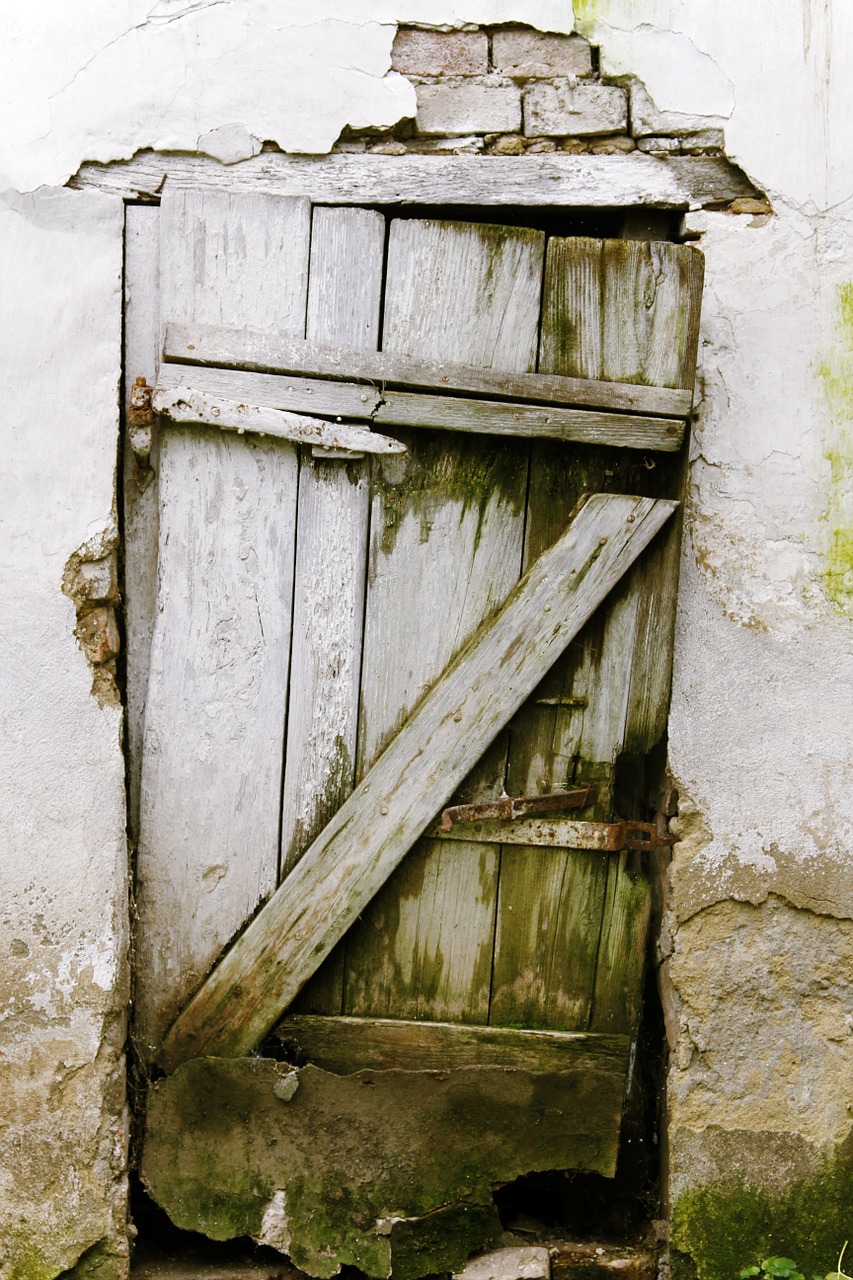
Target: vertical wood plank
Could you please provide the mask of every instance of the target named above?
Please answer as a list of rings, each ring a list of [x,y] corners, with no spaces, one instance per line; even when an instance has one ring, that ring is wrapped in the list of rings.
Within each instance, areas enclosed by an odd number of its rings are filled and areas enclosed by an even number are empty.
[[[159,513],[157,479],[159,444],[156,428],[152,429],[151,453],[146,466],[135,457],[126,433],[123,458],[124,538],[124,604],[127,704],[129,826],[134,843],[139,837],[139,797],[142,755],[143,723],[151,640],[156,604]],[[125,413],[128,407],[131,387],[136,377],[143,376],[150,385],[155,385],[159,363],[158,342],[160,326],[159,301],[159,207],[128,205],[125,218],[124,297],[124,339]]]
[[[383,460],[375,466],[357,772],[361,777],[451,657],[514,586],[521,569],[528,448],[523,442],[467,440],[427,431],[411,433],[408,458]],[[488,968],[493,939],[499,849],[483,845],[461,852],[438,842],[421,842],[391,878],[347,941],[345,1012],[380,1014],[484,1022],[488,1015]],[[523,372],[535,365],[544,238],[536,231],[402,219],[390,225],[383,350]],[[503,783],[503,761],[466,782],[465,798],[484,798]],[[419,887],[418,905],[404,912],[399,904],[413,901],[414,885]]]
[[[607,878],[607,864],[600,854],[547,848],[504,846],[502,852],[492,996],[489,1018],[490,1025],[517,1025],[564,1030],[586,1030],[590,1017],[603,902]]]
[[[298,468],[296,449],[280,442],[169,428],[161,442],[158,596],[145,715],[138,864],[138,1037],[143,1053],[153,1053],[168,1025],[215,960],[221,948],[276,885],[283,726],[289,654]],[[163,319],[271,327],[304,337],[309,238],[309,209],[307,201],[189,192],[166,193],[161,208],[161,308]]]
[[[678,549],[677,532],[667,531],[555,667],[514,723],[507,781],[510,791],[542,792],[592,782],[599,797],[586,816],[607,819],[614,816],[616,763],[623,750],[645,754],[664,732],[668,702]],[[541,849],[503,850],[491,1021],[518,1022],[573,1007],[579,1028],[592,1016],[628,1019],[623,1030],[636,1031],[648,918],[644,908],[645,881],[628,875],[618,858],[599,863],[593,887],[587,855],[577,852],[555,853],[545,867]],[[691,386],[701,290],[701,255],[677,245],[552,238],[547,250],[539,370],[580,377]],[[678,462],[658,458],[630,460],[610,449],[562,449],[544,441],[533,443],[525,560],[537,555],[555,539],[578,495],[586,489],[672,495],[677,490]],[[561,894],[579,906],[575,920],[563,921],[554,906]],[[546,962],[538,931],[544,920],[552,931]],[[539,975],[527,988],[518,974]],[[511,918],[525,922],[513,934]]]
[[[635,1036],[641,1015],[649,924],[651,917],[651,885],[648,876],[639,864],[638,855],[624,852],[608,856],[607,883],[601,929],[601,942],[597,959],[589,1030],[621,1032]]]
[[[306,453],[301,466],[298,522],[293,644],[282,813],[281,874],[283,878],[351,791],[353,783],[366,564],[369,490],[368,463],[315,460]],[[313,212],[307,337],[311,341],[377,349],[384,243],[384,217],[366,210],[318,208]]]
[[[286,876],[351,791],[354,779],[371,473],[368,461],[321,460],[304,451],[301,460],[298,510],[293,643],[287,726],[279,879]],[[311,341],[375,350],[378,344],[386,219],[379,213],[353,208],[313,210],[306,336]],[[343,993],[343,946],[337,947],[299,995],[294,1007],[311,1012],[341,1013]]]
[[[650,242],[609,240],[603,242],[602,377],[606,380],[688,388],[692,386],[695,370],[704,258],[695,248],[658,241]]]

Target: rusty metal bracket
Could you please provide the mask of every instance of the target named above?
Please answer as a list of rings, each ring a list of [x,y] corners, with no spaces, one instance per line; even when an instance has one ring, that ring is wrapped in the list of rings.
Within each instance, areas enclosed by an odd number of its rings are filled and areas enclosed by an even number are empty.
[[[527,817],[532,817],[586,807],[597,799],[594,786],[571,791],[550,793],[541,795],[515,797],[503,796],[496,800],[448,807],[442,812],[440,830],[447,833],[455,824],[495,820],[504,821]]]

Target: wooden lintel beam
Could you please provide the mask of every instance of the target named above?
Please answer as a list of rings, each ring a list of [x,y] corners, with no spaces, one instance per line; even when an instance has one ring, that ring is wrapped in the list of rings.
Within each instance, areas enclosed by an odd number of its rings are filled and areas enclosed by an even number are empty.
[[[486,619],[473,639],[457,654],[361,782],[272,897],[214,969],[168,1033],[158,1059],[167,1070],[197,1055],[239,1056],[250,1051],[262,1039],[368,903],[506,723],[677,507],[674,501],[597,493],[588,498],[558,541],[534,563],[500,608]]]

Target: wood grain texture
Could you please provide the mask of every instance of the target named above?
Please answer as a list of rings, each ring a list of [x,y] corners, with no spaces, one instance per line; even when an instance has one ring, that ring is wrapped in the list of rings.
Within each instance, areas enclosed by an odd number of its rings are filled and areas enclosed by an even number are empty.
[[[492,998],[488,1017],[491,1025],[519,1025],[566,1030],[587,1030],[601,925],[601,915],[608,865],[599,853],[506,846],[502,856],[495,948]]]
[[[674,503],[611,495],[592,495],[556,546],[537,560],[500,609],[483,623],[476,636],[451,663],[364,779],[277,891],[223,958],[172,1027],[158,1060],[168,1069],[197,1054],[240,1055],[256,1045],[395,868],[482,753],[534,689],[546,671],[673,512]]]
[[[501,448],[476,439],[453,440],[437,433],[417,434],[405,465],[375,468],[370,567],[367,599],[358,769],[360,777],[451,658],[516,584],[520,573],[527,463],[527,448],[509,441]],[[487,1018],[499,851],[483,847],[476,856],[458,857],[435,842],[425,842],[410,854],[348,938],[344,1011],[484,1022]],[[392,353],[417,351],[426,360],[446,359],[449,351],[467,362],[522,371],[532,366],[535,356],[543,245],[540,233],[416,220],[392,223],[390,228],[383,343]],[[492,780],[482,773],[468,784],[484,799]]]
[[[127,440],[123,454],[124,538],[124,607],[128,752],[128,779],[129,825],[134,842],[139,836],[139,801],[144,715],[151,636],[156,608],[159,507],[156,473],[159,466],[159,437],[155,427],[152,433],[152,447],[147,467],[140,467]],[[158,369],[159,325],[159,208],[130,205],[126,210],[124,282],[124,364],[127,399],[134,380],[141,375],[149,385],[155,385]]]
[[[462,1027],[456,1024],[392,1019],[342,1017],[329,1018],[298,1016],[284,1019],[277,1025],[275,1035],[295,1048],[302,1058],[325,1070],[345,1075],[364,1069],[379,1070],[393,1069],[430,1071],[468,1067],[503,1067],[510,1070],[553,1071],[618,1069],[623,1063],[626,1068],[631,1039],[623,1035],[598,1035],[486,1027]]]
[[[544,374],[511,373],[505,370],[485,369],[454,362],[429,361],[388,351],[363,351],[353,346],[322,344],[251,330],[211,326],[167,324],[162,357],[167,361],[381,384],[385,386],[480,395],[663,416],[684,417],[690,410],[693,396],[686,391]],[[330,210],[317,210],[314,215],[315,228],[319,214],[330,214]],[[591,301],[599,302],[597,282]],[[600,327],[593,329],[600,341]]]
[[[327,381],[206,366],[193,366],[174,363],[160,365],[159,386],[168,389],[188,384],[200,392],[251,405],[305,414],[347,419],[363,419],[372,417],[380,402],[379,392],[369,387],[352,383]]]
[[[599,444],[627,448],[676,451],[684,438],[684,424],[681,420],[559,407],[541,407],[515,403],[386,391],[372,419],[379,427],[436,427],[442,430],[536,438],[548,438],[587,444]]]
[[[346,942],[346,982],[343,1006],[348,1014],[377,1016],[380,1010],[388,1017],[420,1019],[440,1017],[454,1022],[485,1023],[488,1014],[499,857],[499,849],[472,842],[452,844],[423,838],[407,855],[367,911],[364,923],[352,930]]]
[[[620,1033],[635,1037],[641,1014],[652,901],[651,883],[635,853],[610,854],[607,870],[607,886],[601,930],[601,942],[597,959],[589,1029],[597,1032]]]
[[[645,205],[665,209],[686,209],[758,194],[743,173],[721,157],[653,157],[636,152],[619,156],[529,155],[521,157],[479,156],[381,156],[336,154],[310,159],[267,153],[223,169],[202,156],[185,156],[144,151],[125,164],[84,164],[70,185],[94,187],[134,199],[144,194],[156,199],[166,182],[166,191],[181,188],[251,194],[261,191],[280,196],[307,196],[319,203],[354,205],[392,204],[530,206],[577,208],[606,208]]]
[[[695,247],[668,243],[608,240],[603,242],[602,377],[606,380],[688,388],[694,383],[704,265],[704,256]]]
[[[672,451],[679,448],[684,434],[684,422],[679,419],[560,407],[543,407],[520,403],[378,390],[364,384],[174,363],[162,366],[159,382],[163,391],[191,387],[196,393],[244,404],[247,419],[255,407],[313,415],[367,420],[379,427],[437,428],[454,432],[567,440],[623,447]]]
[[[158,597],[145,716],[138,865],[138,1038],[146,1056],[155,1053],[162,1032],[207,971],[223,945],[276,887],[283,722],[289,653],[298,460],[295,448],[284,443],[173,429],[163,436],[160,461],[160,525]],[[307,202],[177,192],[161,209],[161,296],[165,311],[181,319],[234,324],[253,322],[304,333],[309,231]]]
[[[283,791],[279,880],[284,879],[351,791],[354,781],[369,512],[369,464],[358,462],[323,462],[303,455],[300,475],[292,657]],[[313,212],[307,331],[312,340],[365,346],[369,349],[378,345],[385,225],[382,215],[359,209],[317,209]],[[343,953],[339,950],[300,994],[300,1007],[341,1012],[343,985]]]
[[[264,436],[333,451],[348,451],[367,453],[404,453],[405,446],[360,424],[336,422],[283,410],[251,405],[210,395],[188,386],[179,386],[172,389],[156,388],[151,396],[153,412],[178,425],[205,425],[224,431]]]

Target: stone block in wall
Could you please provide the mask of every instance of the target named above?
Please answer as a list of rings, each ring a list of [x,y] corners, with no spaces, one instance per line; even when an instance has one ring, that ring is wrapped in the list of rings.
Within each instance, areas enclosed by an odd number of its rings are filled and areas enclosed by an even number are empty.
[[[517,132],[521,127],[521,111],[520,90],[513,86],[493,85],[481,82],[464,85],[419,85],[417,89],[416,131],[421,135],[462,135],[472,133],[494,133]]]
[[[577,36],[552,35],[526,30],[506,30],[495,32],[492,38],[492,58],[494,68],[509,76],[520,78],[537,78],[559,76],[582,76],[592,74],[591,48],[587,41]]]
[[[681,145],[680,139],[676,137],[662,137],[650,136],[637,139],[637,148],[642,152],[657,154],[670,154],[679,152]]]
[[[530,137],[555,136],[584,136],[627,132],[627,92],[618,86],[565,82],[560,84],[542,83],[529,87],[524,94],[524,133]]]
[[[422,76],[485,74],[488,70],[488,37],[482,31],[437,31],[401,28],[397,33],[392,48],[392,68],[404,74]]]
[[[659,110],[643,84],[637,80],[632,80],[630,90],[630,106],[631,132],[635,137],[694,134],[705,129],[718,127],[723,123],[716,117],[707,117],[676,112]]]

